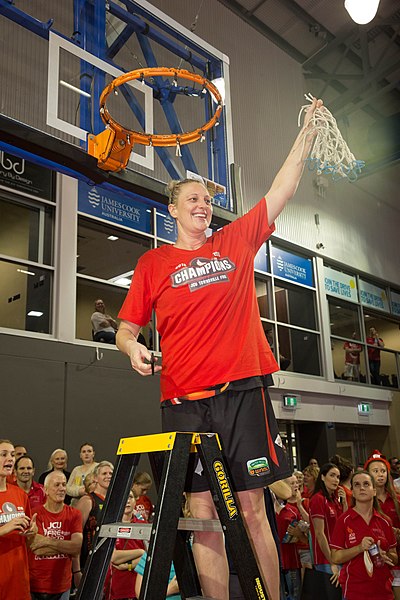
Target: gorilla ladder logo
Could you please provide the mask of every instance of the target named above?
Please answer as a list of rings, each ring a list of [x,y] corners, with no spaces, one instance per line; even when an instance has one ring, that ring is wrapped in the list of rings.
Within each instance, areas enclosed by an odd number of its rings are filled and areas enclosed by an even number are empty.
[[[228,273],[236,270],[236,265],[227,257],[219,259],[198,258],[192,260],[189,265],[185,265],[170,276],[173,289],[187,285],[191,292],[212,284],[229,282]]]

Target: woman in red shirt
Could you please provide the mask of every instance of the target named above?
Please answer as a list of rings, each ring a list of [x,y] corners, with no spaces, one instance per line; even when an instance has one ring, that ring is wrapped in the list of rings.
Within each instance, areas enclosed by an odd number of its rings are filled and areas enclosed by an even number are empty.
[[[340,515],[347,509],[346,495],[343,489],[339,487],[340,473],[338,468],[332,463],[325,463],[321,468],[309,506],[310,528],[315,569],[332,575],[331,580],[332,584],[338,585],[339,568],[332,561],[330,545],[335,524]]]
[[[376,488],[376,493],[379,503],[381,511],[389,518],[397,541],[397,552],[400,557],[400,514],[399,497],[395,492],[390,474],[390,465],[386,458],[376,449],[365,463],[365,469],[374,477]],[[392,568],[393,584],[393,592],[396,600],[400,600],[400,566]]]
[[[336,523],[331,543],[331,555],[334,562],[342,565],[339,578],[342,586],[343,596],[346,600],[374,599],[385,600],[393,600],[390,567],[397,562],[396,541],[389,520],[380,513],[373,476],[365,471],[354,473],[352,484],[354,506],[344,513]],[[373,565],[371,570],[371,563],[365,553],[375,544],[379,546],[382,562],[381,566]]]

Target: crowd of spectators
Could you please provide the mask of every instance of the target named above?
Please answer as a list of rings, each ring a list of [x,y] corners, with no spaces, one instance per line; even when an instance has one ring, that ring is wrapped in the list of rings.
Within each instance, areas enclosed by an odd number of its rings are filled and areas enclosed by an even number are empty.
[[[314,457],[302,471],[296,470],[291,477],[272,485],[266,492],[266,502],[272,510],[267,510],[280,556],[281,572],[281,600],[297,600],[317,597],[323,593],[329,598],[352,600],[371,597],[383,600],[400,599],[400,568],[398,564],[400,544],[400,460],[395,457],[388,460],[376,449],[363,465],[354,466],[346,459],[336,454],[322,467]],[[85,442],[80,449],[81,464],[68,472],[68,454],[63,448],[51,452],[47,470],[36,478],[34,461],[24,445],[13,446],[9,440],[0,440],[0,556],[8,558],[0,572],[0,597],[9,600],[42,600],[50,597],[55,600],[69,600],[80,582],[87,558],[93,547],[94,537],[113,472],[113,465],[107,461],[96,462],[94,445]],[[138,597],[147,556],[145,542],[138,540],[117,540],[104,587],[104,600],[133,599]],[[154,507],[148,495],[153,480],[148,473],[136,473],[123,516],[125,522],[152,522]],[[167,593],[168,598],[180,599],[178,585],[172,565]],[[230,600],[244,598],[239,586],[232,585]],[[236,577],[232,568],[231,579]]]

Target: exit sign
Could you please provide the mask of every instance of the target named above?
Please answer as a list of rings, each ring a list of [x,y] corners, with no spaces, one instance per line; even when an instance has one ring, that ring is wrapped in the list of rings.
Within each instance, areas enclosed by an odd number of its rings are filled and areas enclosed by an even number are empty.
[[[371,414],[372,410],[372,404],[370,403],[359,403],[358,406],[358,414],[364,416],[368,416]]]
[[[283,407],[289,410],[296,410],[300,401],[300,397],[299,396],[291,395],[284,395],[283,398]]]

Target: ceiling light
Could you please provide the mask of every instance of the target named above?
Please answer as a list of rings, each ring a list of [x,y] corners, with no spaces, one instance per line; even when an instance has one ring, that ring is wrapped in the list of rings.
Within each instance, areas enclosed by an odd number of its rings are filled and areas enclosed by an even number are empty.
[[[114,282],[117,285],[129,286],[131,282],[131,280],[127,278],[123,277],[122,277],[118,279]]]
[[[30,272],[30,271],[18,268],[17,271],[18,272],[25,274],[34,276],[35,274],[34,272]]]
[[[32,310],[27,314],[27,316],[36,317],[41,317],[43,314],[43,312]]]
[[[112,235],[108,236],[107,239],[111,241],[115,241],[119,239],[119,237]]]
[[[380,0],[345,0],[344,5],[350,16],[357,24],[363,25],[369,23],[375,16],[377,12]]]

